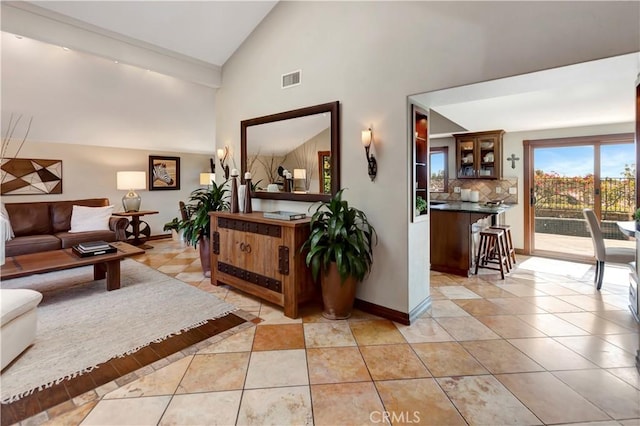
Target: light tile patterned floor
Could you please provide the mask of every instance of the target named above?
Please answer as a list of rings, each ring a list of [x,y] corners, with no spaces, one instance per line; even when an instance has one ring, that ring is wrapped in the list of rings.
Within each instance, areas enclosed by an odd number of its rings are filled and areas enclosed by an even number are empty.
[[[303,309],[303,317],[295,320],[284,317],[281,309],[227,287],[213,287],[201,274],[196,250],[171,241],[153,241],[155,247],[137,260],[219,297],[265,320],[261,323],[121,387],[105,389],[76,398],[79,408],[65,412],[67,405],[23,422],[24,426],[49,420],[50,424],[115,425],[120,424],[199,425],[377,424],[492,425],[584,423],[640,425],[640,378],[633,362],[640,332],[627,307],[628,270],[607,267],[603,289],[599,293],[592,288],[593,269],[587,265],[520,257],[517,269],[503,282],[496,274],[467,278],[432,273],[433,309],[409,327],[360,312],[347,321],[325,321],[316,305]]]

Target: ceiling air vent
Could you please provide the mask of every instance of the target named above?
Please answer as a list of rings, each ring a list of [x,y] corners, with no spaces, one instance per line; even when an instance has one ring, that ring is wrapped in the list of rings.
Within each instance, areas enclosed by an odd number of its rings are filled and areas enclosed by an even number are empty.
[[[281,85],[282,89],[292,87],[301,84],[301,69],[296,71],[285,74],[284,73],[281,77]]]

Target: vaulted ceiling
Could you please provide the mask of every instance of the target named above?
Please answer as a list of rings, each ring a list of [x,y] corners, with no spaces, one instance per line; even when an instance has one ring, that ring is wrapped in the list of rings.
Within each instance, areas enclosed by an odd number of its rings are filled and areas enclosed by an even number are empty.
[[[628,122],[633,121],[634,107],[634,82],[640,70],[640,55],[636,53],[618,59],[614,58],[569,67],[563,72],[551,70],[544,73],[486,83],[487,93],[470,98],[466,96],[455,98],[434,108],[440,114],[470,131],[491,128],[503,128],[508,131],[516,131],[579,126],[593,124]],[[215,67],[221,67],[274,7],[278,1],[33,1],[29,2],[2,2],[30,8],[59,20],[70,20],[76,25],[102,30],[152,49],[156,48]],[[423,95],[415,95],[411,97],[419,102]],[[220,82],[213,82],[210,86],[215,87]]]
[[[215,65],[222,66],[275,5],[278,1],[34,1],[29,3],[42,8],[115,33]]]

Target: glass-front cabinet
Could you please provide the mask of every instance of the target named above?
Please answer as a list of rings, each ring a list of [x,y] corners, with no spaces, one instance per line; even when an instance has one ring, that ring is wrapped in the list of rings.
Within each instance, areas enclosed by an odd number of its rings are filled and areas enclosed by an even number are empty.
[[[415,144],[414,159],[414,202],[414,207],[416,210],[416,216],[422,215],[428,213],[427,202],[428,198],[429,162],[429,152],[427,144],[428,122],[428,117],[425,111],[414,105],[414,140]]]
[[[502,153],[502,142],[504,131],[502,130],[489,131],[461,134],[454,134],[456,145],[456,153],[457,175],[458,179],[497,179],[501,178]]]

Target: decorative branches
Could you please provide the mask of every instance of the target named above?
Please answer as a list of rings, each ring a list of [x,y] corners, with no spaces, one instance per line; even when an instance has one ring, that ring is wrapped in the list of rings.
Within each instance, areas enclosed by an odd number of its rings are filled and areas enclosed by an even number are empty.
[[[287,155],[283,157],[277,157],[274,153],[269,157],[257,158],[257,161],[264,167],[269,183],[275,183],[279,176],[277,172],[278,166],[285,162]],[[281,161],[277,160],[281,158]]]
[[[248,171],[253,175],[251,176],[255,176],[255,171],[254,166],[256,161],[258,161],[258,158],[260,154],[260,149],[256,154],[252,156],[248,156],[247,161],[247,167],[246,171]]]
[[[305,143],[298,148],[293,152],[294,160],[298,167],[306,171],[305,180],[305,190],[309,190],[312,178],[317,166],[317,158],[316,151],[317,141]]]
[[[10,117],[6,132],[2,140],[2,145],[0,153],[0,158],[2,159],[6,158],[7,151],[10,144],[13,139],[13,136],[22,118],[22,114],[16,117],[11,113]],[[13,158],[17,158],[18,155],[28,136],[33,119],[33,117],[30,117],[25,134]]]

